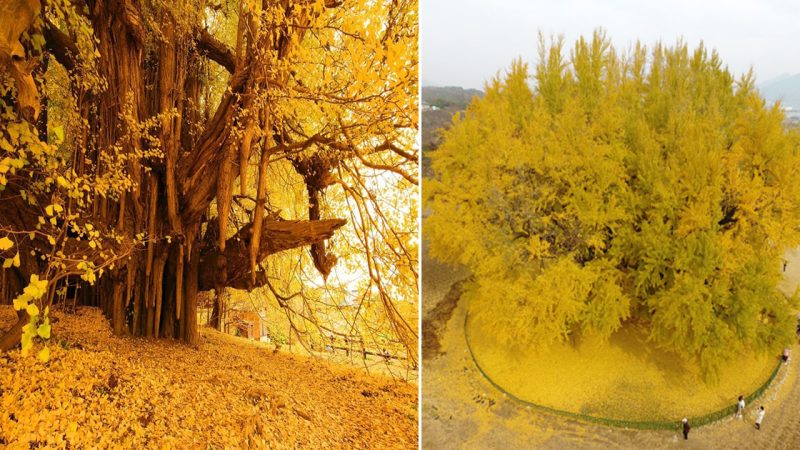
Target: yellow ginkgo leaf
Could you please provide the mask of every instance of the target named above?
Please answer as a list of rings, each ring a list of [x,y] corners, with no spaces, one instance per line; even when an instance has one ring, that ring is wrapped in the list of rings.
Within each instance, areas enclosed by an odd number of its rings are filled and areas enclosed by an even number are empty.
[[[50,351],[48,347],[44,347],[38,352],[37,357],[37,358],[40,362],[45,363],[49,361],[50,355]]]
[[[55,143],[58,144],[62,143],[64,140],[64,129],[63,125],[58,125],[60,126],[54,126],[53,125],[52,130],[55,136]]]
[[[13,259],[13,266],[16,267],[20,267],[20,256],[17,252]]]
[[[0,251],[4,251],[9,249],[13,247],[13,241],[12,241],[7,237],[2,237],[4,238],[0,238]]]
[[[26,309],[27,313],[31,316],[35,316],[39,314],[39,310],[36,304],[32,303],[28,305]]]
[[[28,334],[23,334],[21,338],[21,352],[22,356],[27,356],[33,344],[32,336]]]
[[[18,311],[21,310],[26,309],[28,304],[28,301],[26,297],[27,296],[21,295],[20,296],[14,299],[13,302],[13,308]]]
[[[37,331],[37,335],[42,338],[45,339],[49,339],[51,334],[51,327],[48,323],[44,323],[38,327]]]

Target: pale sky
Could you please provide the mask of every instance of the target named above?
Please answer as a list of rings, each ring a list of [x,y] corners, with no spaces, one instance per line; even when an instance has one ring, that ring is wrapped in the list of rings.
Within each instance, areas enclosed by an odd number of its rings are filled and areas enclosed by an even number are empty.
[[[753,66],[758,83],[786,74],[800,73],[800,0],[640,0],[527,0],[421,0],[420,5],[422,82],[438,86],[453,85],[472,88],[483,88],[483,82],[508,67],[514,58],[519,57],[532,64],[537,60],[537,33],[564,35],[568,50],[579,35],[591,36],[594,29],[603,26],[616,49],[626,49],[638,39],[649,46],[658,40],[671,45],[681,36],[693,48],[702,40],[708,48],[715,48],[733,73],[738,76]]]

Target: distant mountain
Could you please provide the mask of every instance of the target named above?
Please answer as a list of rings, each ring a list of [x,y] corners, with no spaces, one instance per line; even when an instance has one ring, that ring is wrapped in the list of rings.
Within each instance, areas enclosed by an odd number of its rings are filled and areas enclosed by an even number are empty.
[[[422,105],[434,106],[440,109],[451,108],[455,108],[458,110],[464,110],[474,96],[483,97],[483,92],[476,89],[465,89],[461,87],[456,87],[452,86],[446,87],[422,86]]]
[[[765,99],[771,102],[780,101],[784,107],[791,107],[793,110],[800,111],[800,74],[785,74],[758,84],[758,88]]]

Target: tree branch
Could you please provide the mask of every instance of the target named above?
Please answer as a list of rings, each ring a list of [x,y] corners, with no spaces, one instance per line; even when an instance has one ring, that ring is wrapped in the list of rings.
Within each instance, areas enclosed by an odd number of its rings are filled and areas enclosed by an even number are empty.
[[[254,286],[251,282],[248,252],[249,242],[252,235],[252,224],[248,224],[226,241],[225,253],[220,253],[216,248],[202,257],[200,273],[200,290],[214,289],[215,280],[222,282],[225,286],[249,290],[264,285],[266,279],[265,275],[258,276]],[[334,231],[347,224],[345,219],[329,219],[327,220],[265,220],[258,257],[259,262],[269,255],[293,248],[308,246],[332,238]]]
[[[223,67],[230,73],[234,73],[236,68],[235,59],[233,50],[210,34],[207,29],[202,29],[196,41],[197,47],[200,53]]]
[[[47,50],[55,57],[57,61],[69,71],[75,70],[76,64],[76,56],[80,53],[76,45],[67,34],[58,29],[56,25],[52,23],[48,18],[46,20],[43,32],[45,38]]]
[[[139,11],[138,6],[132,2],[126,1],[122,3],[122,9],[121,15],[122,21],[127,27],[128,33],[140,44],[144,43],[145,39],[145,33]]]
[[[224,149],[232,130],[235,109],[239,103],[238,97],[249,77],[250,73],[249,66],[234,73],[230,81],[230,90],[224,94],[213,119],[207,124],[193,152],[181,160],[176,170],[178,183],[185,200],[182,206],[181,216],[184,224],[197,223],[204,212],[216,194],[219,166],[225,155]]]

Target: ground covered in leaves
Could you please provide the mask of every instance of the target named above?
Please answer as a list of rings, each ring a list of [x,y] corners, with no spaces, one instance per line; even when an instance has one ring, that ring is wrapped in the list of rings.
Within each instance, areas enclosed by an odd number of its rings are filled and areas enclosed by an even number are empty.
[[[704,380],[699,366],[683,359],[675,353],[657,348],[650,343],[644,330],[631,326],[623,327],[606,340],[586,335],[564,344],[555,344],[545,349],[506,346],[499,343],[498,336],[504,332],[472,318],[466,330],[475,358],[487,376],[509,393],[531,403],[573,413],[618,420],[679,422],[682,417],[699,417],[734,405],[739,395],[750,395],[767,381],[779,362],[779,354],[745,354],[720,368],[718,381]]]
[[[458,300],[450,318],[439,330],[440,349],[436,354],[426,355],[422,391],[422,442],[425,449],[477,449],[496,448],[579,449],[794,449],[800,448],[800,414],[796,411],[800,400],[800,346],[792,345],[790,363],[783,365],[775,379],[761,397],[746,406],[744,419],[736,419],[731,416],[711,425],[693,428],[688,441],[684,441],[679,431],[639,430],[599,425],[523,405],[500,392],[483,377],[473,362],[466,345],[464,323],[468,304]],[[426,299],[423,308],[423,323],[435,314],[437,303],[452,301],[446,296],[455,282],[466,275],[462,268],[431,264],[423,251],[422,297]],[[793,293],[800,285],[800,250],[786,255],[789,262],[783,290]],[[765,405],[766,415],[760,431],[753,426],[758,405]]]
[[[75,314],[52,313],[54,320],[50,361],[44,364],[15,350],[0,355],[0,448],[175,448],[415,448],[417,441],[417,389],[414,384],[364,374],[356,369],[334,365],[320,360],[273,351],[267,347],[210,330],[202,330],[198,349],[166,340],[151,340],[114,337],[99,310],[81,307]],[[0,307],[0,328],[7,328],[16,318],[11,307]]]

